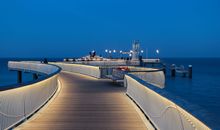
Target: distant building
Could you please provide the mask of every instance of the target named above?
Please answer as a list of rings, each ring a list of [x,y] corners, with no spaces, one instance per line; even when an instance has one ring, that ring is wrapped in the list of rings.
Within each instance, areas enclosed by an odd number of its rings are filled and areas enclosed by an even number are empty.
[[[135,40],[133,44],[132,45],[132,50],[131,55],[132,53],[132,60],[139,60],[140,52],[140,45],[139,41]]]

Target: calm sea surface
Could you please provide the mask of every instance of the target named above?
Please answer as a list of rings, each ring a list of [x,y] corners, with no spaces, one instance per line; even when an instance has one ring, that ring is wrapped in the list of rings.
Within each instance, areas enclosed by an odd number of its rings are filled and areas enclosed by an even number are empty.
[[[170,93],[178,98],[182,99],[190,104],[192,104],[200,109],[200,114],[204,114],[200,117],[204,117],[202,120],[209,126],[214,129],[220,129],[220,58],[164,58],[160,59],[169,66],[172,64],[188,66],[189,64],[193,66],[193,79],[184,78],[180,76],[173,78],[170,75],[170,71],[167,69],[166,86],[164,90]],[[41,59],[0,59],[0,86],[15,84],[17,80],[17,73],[12,71],[8,71],[7,64],[8,60],[43,60]],[[24,75],[24,81],[31,81],[32,77],[30,74],[26,73]],[[52,60],[61,61],[61,59],[49,59]]]
[[[166,63],[168,67],[172,64],[181,65],[185,65],[183,66],[188,67],[188,65],[193,65],[193,78],[191,79],[180,77],[182,76],[177,76],[176,78],[172,78],[170,75],[170,71],[168,69],[167,72],[166,85],[165,90],[171,93],[177,97],[177,98],[181,98],[190,103],[198,107],[201,107],[201,111],[200,114],[202,114],[203,119],[200,120],[202,120],[212,128],[218,130],[220,129],[220,58],[182,58],[176,59],[172,58],[168,59],[167,60],[166,58],[161,60]]]

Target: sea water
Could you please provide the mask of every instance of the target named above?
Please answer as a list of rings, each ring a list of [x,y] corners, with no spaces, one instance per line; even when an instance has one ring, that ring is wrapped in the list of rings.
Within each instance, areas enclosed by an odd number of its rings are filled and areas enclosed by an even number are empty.
[[[201,120],[205,122],[209,126],[213,129],[217,129],[216,130],[220,129],[220,58],[162,58],[161,60],[166,63],[167,67],[166,86],[164,90],[169,92],[177,97],[182,99],[189,103],[194,105],[201,109],[199,114],[203,114]],[[169,75],[171,75],[169,69],[169,68],[172,64],[176,64],[177,66],[184,65],[187,70],[188,65],[192,65],[193,67],[193,78],[191,79],[187,78],[183,78],[180,74],[174,78]]]

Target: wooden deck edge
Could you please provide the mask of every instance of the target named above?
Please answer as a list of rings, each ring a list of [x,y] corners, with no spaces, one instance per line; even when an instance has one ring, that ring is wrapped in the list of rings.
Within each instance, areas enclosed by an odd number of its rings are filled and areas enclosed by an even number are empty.
[[[59,94],[62,88],[62,83],[58,78],[58,86],[57,90],[48,102],[41,108],[29,118],[27,118],[29,119],[25,121],[13,128],[15,130],[20,130],[20,126],[21,127],[27,123],[30,123],[28,122],[32,121],[38,117],[41,113],[43,111],[47,108],[48,108],[48,107],[56,98]]]

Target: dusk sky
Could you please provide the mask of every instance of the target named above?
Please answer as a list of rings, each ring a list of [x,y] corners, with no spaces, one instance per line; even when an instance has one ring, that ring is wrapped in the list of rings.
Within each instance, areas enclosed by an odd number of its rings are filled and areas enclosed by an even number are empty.
[[[133,40],[140,40],[142,49],[145,50],[148,48],[150,57],[155,57],[155,49],[160,49],[160,57],[220,57],[220,0],[156,0],[70,0],[0,0],[0,57],[66,57],[83,56],[89,53],[87,52],[95,49],[99,53],[104,53],[104,49],[130,50],[131,46]]]

